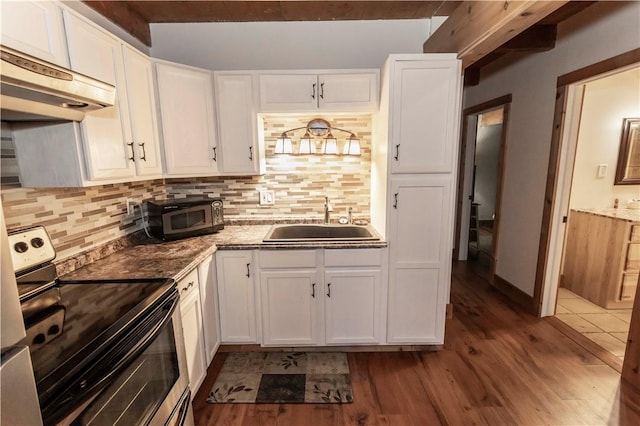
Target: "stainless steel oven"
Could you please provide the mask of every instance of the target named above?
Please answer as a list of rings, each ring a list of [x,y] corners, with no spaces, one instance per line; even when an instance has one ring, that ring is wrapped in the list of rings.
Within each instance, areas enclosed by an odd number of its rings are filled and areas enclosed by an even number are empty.
[[[193,425],[193,419],[179,303],[179,295],[175,282],[170,279],[104,280],[94,281],[65,281],[58,278],[50,261],[55,256],[45,229],[38,227],[8,234],[14,267],[18,265],[16,277],[27,337],[20,343],[29,346],[43,424],[85,425]]]

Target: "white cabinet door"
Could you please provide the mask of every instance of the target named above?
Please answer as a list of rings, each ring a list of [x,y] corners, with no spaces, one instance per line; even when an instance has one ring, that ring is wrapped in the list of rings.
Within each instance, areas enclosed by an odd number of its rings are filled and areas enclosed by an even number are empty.
[[[442,344],[444,340],[444,331],[445,309],[449,295],[453,207],[451,187],[452,176],[440,175],[423,175],[421,176],[393,176],[391,182],[389,232],[390,247],[389,252],[390,259],[389,266],[390,270],[388,304],[388,329],[387,342],[392,343],[425,343]]]
[[[178,65],[158,62],[156,66],[156,70],[165,160],[166,164],[166,174],[171,176],[180,175],[217,175],[219,171],[218,165],[220,160],[216,140],[214,122],[214,107],[211,72]]]
[[[43,1],[2,1],[1,24],[2,44],[40,59],[65,67],[69,66],[61,9],[55,2]]]
[[[233,74],[215,73],[218,135],[222,151],[222,171],[226,174],[252,175],[260,173],[260,154],[258,145],[257,124],[257,115],[254,104],[254,76],[250,74]]]
[[[375,344],[380,342],[379,330],[380,308],[380,291],[381,273],[380,269],[355,269],[351,270],[329,269],[325,271],[325,340],[327,344],[345,345],[349,344],[366,343]]]
[[[116,86],[117,92],[116,105],[95,112],[87,113],[82,123],[84,149],[87,165],[87,170],[90,180],[104,180],[131,177],[135,176],[133,144],[128,126],[128,119],[123,122],[122,117],[128,117],[127,102],[120,42],[97,28],[65,10],[64,17],[71,69]]]
[[[216,256],[216,262],[218,277],[218,290],[220,314],[221,343],[257,343],[255,291],[254,284],[252,251],[217,251]]]
[[[300,270],[281,271],[275,270],[271,271],[262,271],[260,275],[263,345],[281,346],[286,345],[296,346],[313,345],[318,343],[318,305],[317,301],[322,295],[318,283],[316,271]]]
[[[212,257],[210,257],[198,265],[198,269],[200,288],[200,295],[202,306],[203,327],[206,358],[206,364],[209,365],[213,359],[220,343],[219,317],[217,287],[215,263]]]
[[[334,74],[321,74],[318,78],[319,84],[318,105],[321,110],[342,111],[346,112],[351,111],[373,111],[377,110],[378,104],[378,73],[364,73],[354,74],[336,73]]]
[[[162,168],[158,130],[156,118],[156,107],[152,68],[149,58],[133,49],[123,45],[122,49],[132,138],[135,150],[136,171],[138,176],[161,176]]]
[[[389,153],[391,157],[391,173],[449,173],[453,171],[458,122],[460,67],[459,60],[423,59],[421,60],[393,61],[392,72],[390,110],[390,130]]]
[[[181,300],[180,306],[186,355],[187,357],[187,366],[191,391],[195,394],[202,383],[206,375],[206,363],[204,346],[205,346],[204,338],[202,330],[202,308],[198,291],[192,291],[185,299]]]
[[[289,112],[305,110],[316,110],[318,105],[319,89],[316,74],[302,73],[293,73],[289,74],[263,74],[259,76],[260,84],[260,112]]]

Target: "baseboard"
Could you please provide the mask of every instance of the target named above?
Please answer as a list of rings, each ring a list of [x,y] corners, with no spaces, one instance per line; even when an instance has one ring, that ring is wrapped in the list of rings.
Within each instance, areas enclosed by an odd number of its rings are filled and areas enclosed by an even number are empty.
[[[538,307],[534,302],[534,298],[530,296],[509,282],[498,275],[496,273],[493,278],[493,286],[496,288],[528,313],[535,316],[539,316]]]
[[[443,349],[443,345],[383,345],[341,346],[325,346],[303,347],[263,347],[257,344],[221,344],[217,353],[236,352],[283,352],[294,351],[317,352],[390,352],[439,351]]]

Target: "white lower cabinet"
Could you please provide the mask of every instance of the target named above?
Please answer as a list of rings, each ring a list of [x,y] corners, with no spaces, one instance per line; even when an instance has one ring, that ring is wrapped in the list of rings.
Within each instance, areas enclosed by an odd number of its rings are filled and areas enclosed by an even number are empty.
[[[180,307],[188,372],[191,391],[195,394],[202,383],[206,375],[207,366],[205,350],[205,341],[203,331],[203,324],[202,309],[199,286],[198,271],[196,268],[176,284],[180,293]]]
[[[253,265],[253,252],[246,250],[224,250],[216,252],[216,263],[218,282],[218,290],[220,317],[221,343],[258,343],[258,336],[256,318],[256,310]]]
[[[259,283],[261,298],[262,326],[262,342],[264,346],[301,346],[324,345],[376,344],[381,342],[381,320],[384,316],[381,306],[382,269],[383,249],[352,249],[346,250],[310,250],[288,251],[278,250],[260,251],[260,268]]]
[[[203,326],[206,358],[206,365],[210,364],[220,344],[219,316],[218,303],[216,272],[215,263],[212,256],[211,256],[198,265],[198,271],[200,296],[202,307]]]

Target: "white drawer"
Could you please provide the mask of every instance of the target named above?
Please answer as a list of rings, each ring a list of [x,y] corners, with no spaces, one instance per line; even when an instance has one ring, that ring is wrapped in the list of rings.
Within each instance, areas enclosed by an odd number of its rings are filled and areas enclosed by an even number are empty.
[[[325,261],[324,260],[325,266],[347,266],[381,266],[383,249],[326,249],[324,253]]]
[[[633,225],[631,231],[631,241],[635,242],[640,241],[640,225]]]
[[[261,268],[315,268],[317,263],[317,257],[316,250],[260,250],[259,255],[260,259],[259,263]]]
[[[180,294],[181,299],[183,300],[187,297],[196,289],[198,289],[199,284],[198,273],[197,267],[190,272],[183,278],[177,283],[177,287]]]

